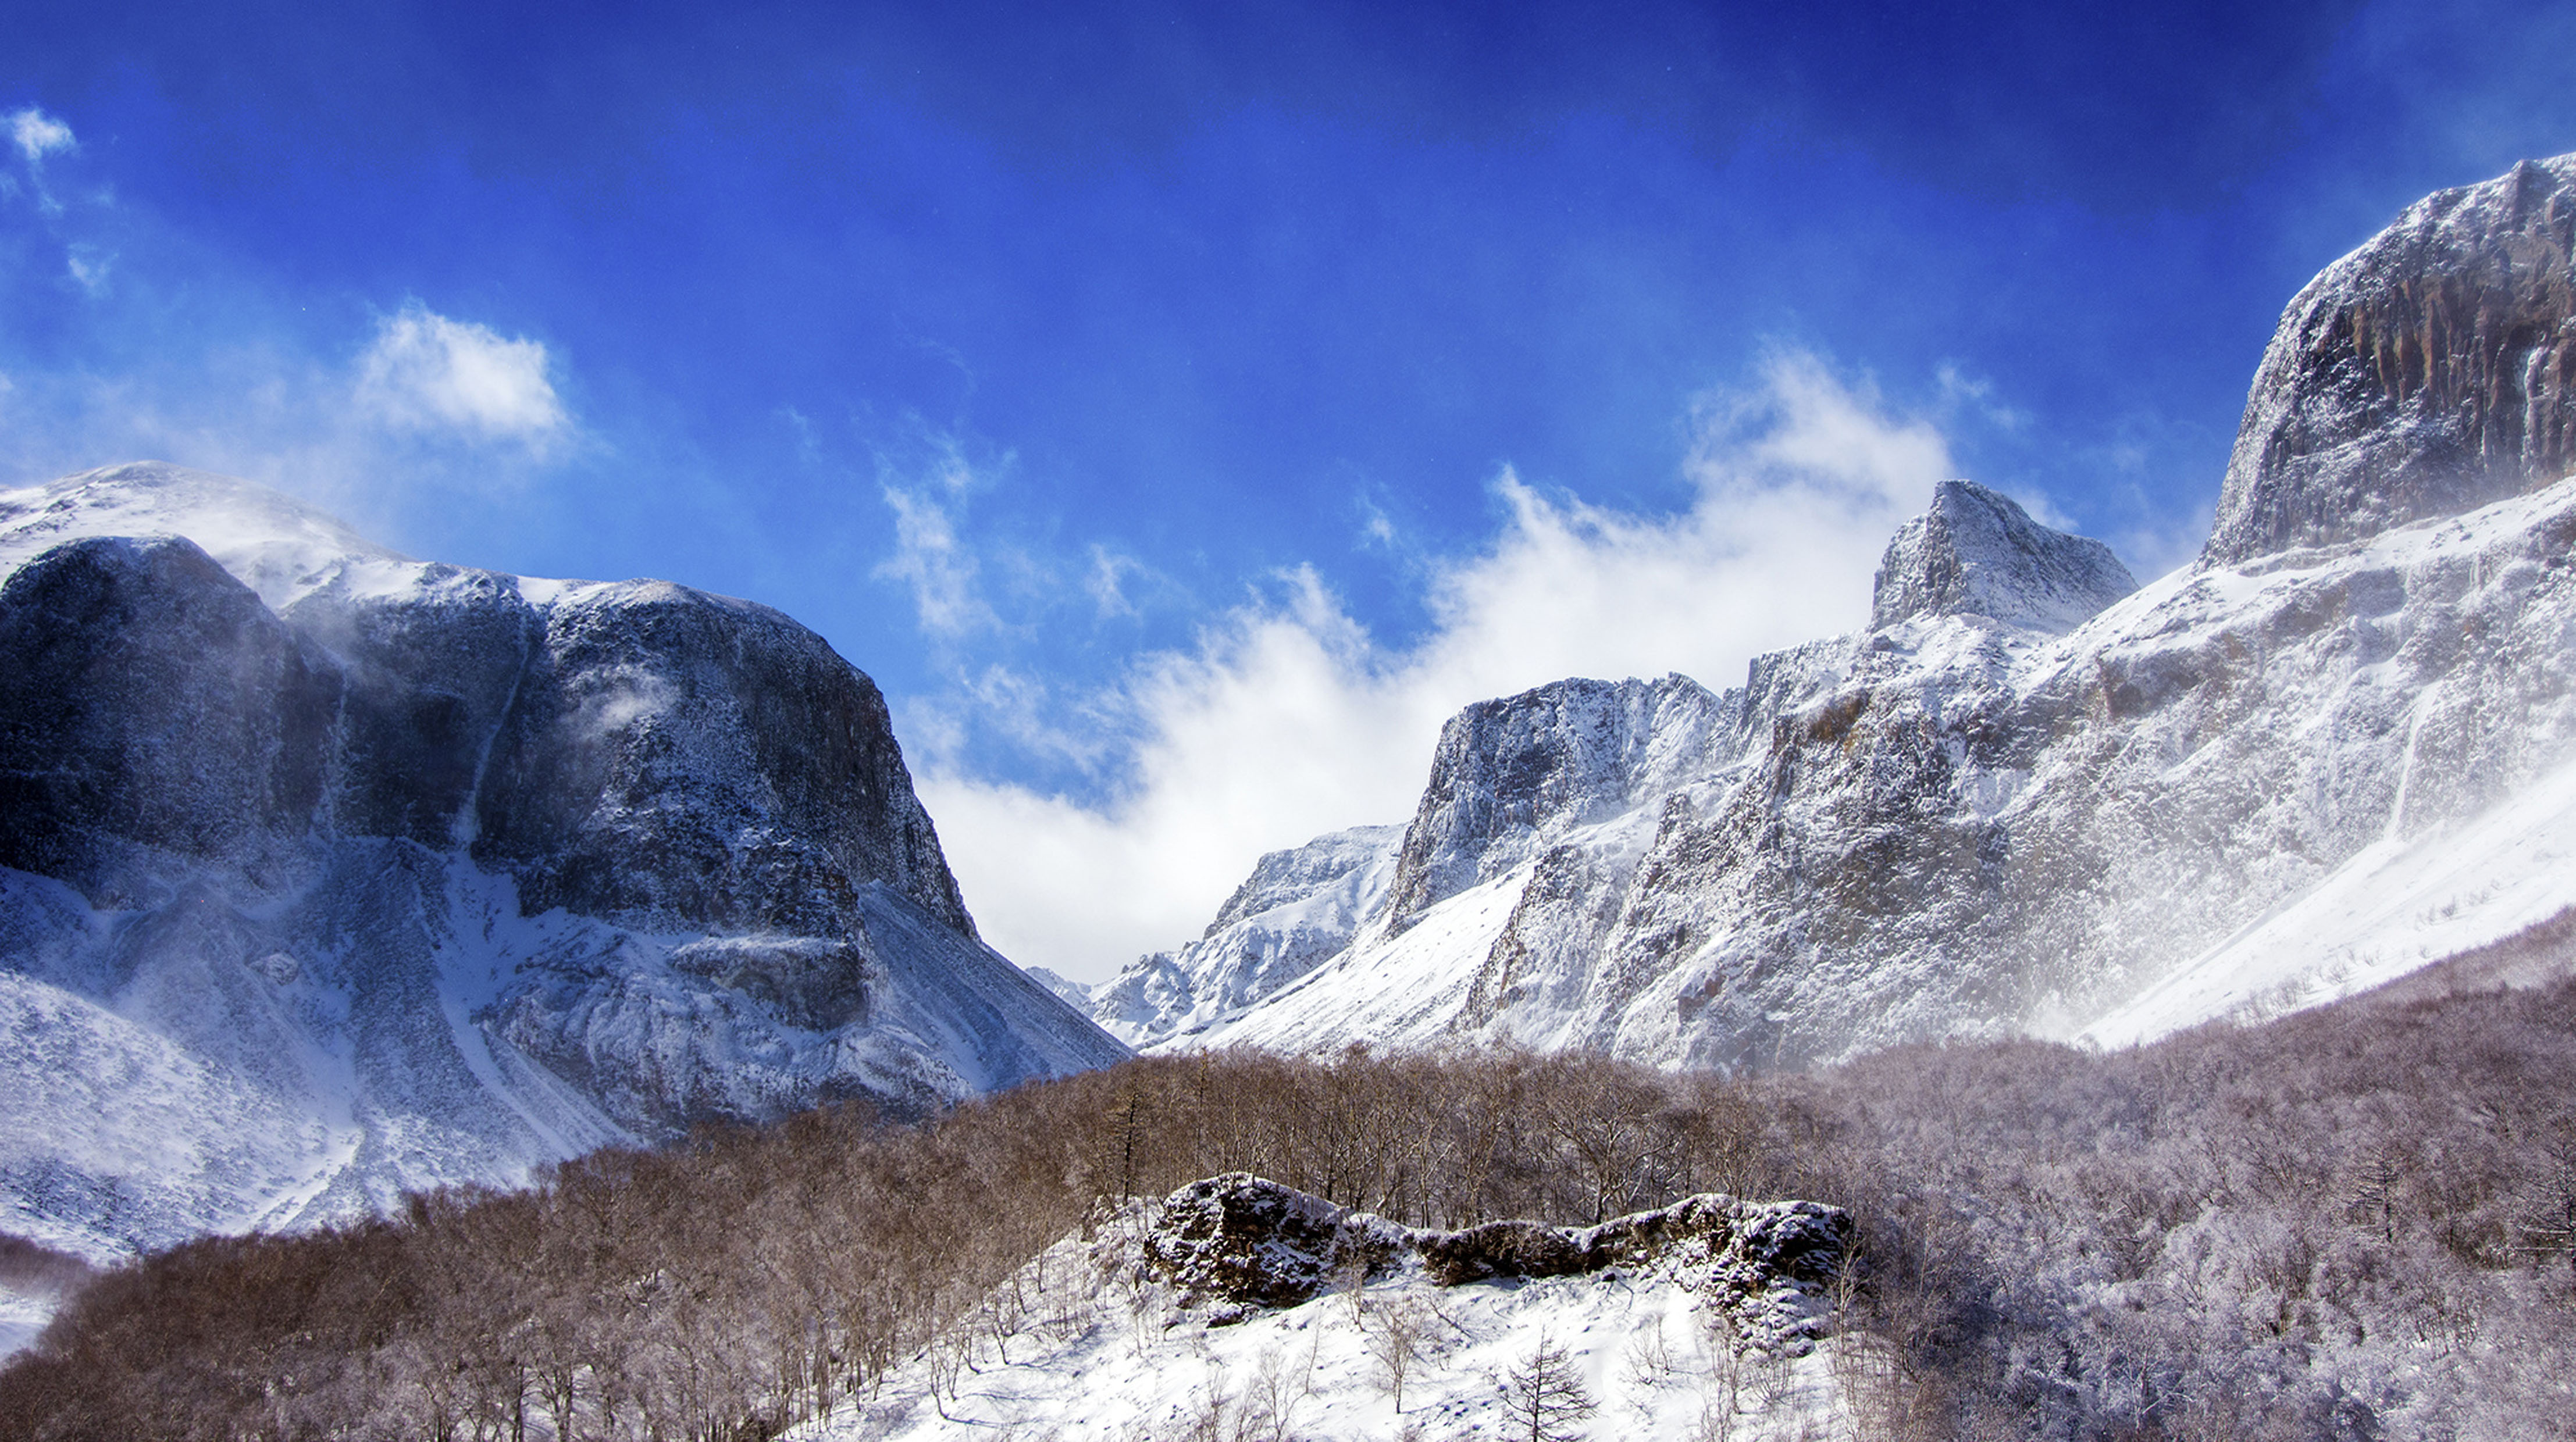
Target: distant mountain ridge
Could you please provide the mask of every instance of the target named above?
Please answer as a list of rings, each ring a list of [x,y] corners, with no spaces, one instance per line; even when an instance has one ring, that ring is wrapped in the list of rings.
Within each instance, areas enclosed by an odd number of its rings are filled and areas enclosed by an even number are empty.
[[[212,1229],[335,1221],[391,1206],[403,1190],[456,1182],[513,1183],[532,1166],[613,1140],[666,1138],[701,1120],[756,1121],[843,1096],[911,1113],[994,1088],[1118,1060],[1126,1050],[980,941],[912,786],[877,688],[809,631],[770,609],[661,582],[548,582],[406,559],[271,490],[173,467],[142,463],[0,495],[0,1024],[0,1085],[15,1101],[0,1147],[0,1227],[103,1256]]]
[[[2576,500],[2569,235],[2576,232],[2576,156],[2427,199],[2294,300],[2255,380],[2211,541],[2199,562],[2140,589],[2101,543],[2046,529],[1997,492],[1953,481],[1889,543],[1868,630],[1757,658],[1741,687],[1714,693],[1690,681],[1566,681],[1468,708],[1449,723],[1381,901],[1337,954],[1223,1013],[1125,1034],[1141,1046],[1259,1045],[1302,1051],[1484,1040],[1591,1049],[1669,1065],[1788,1066],[1910,1040],[2029,1033],[2133,1041],[2238,1008],[2308,1005],[2521,932],[2575,903],[2576,725]],[[1209,975],[1200,995],[1241,994],[1230,976]]]

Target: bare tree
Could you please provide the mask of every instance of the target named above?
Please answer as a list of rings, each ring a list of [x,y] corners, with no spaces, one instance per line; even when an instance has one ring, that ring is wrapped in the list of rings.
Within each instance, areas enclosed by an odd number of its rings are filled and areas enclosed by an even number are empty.
[[[2566,1256],[2572,1277],[2576,1277],[2576,1121],[2563,1120],[2538,1149],[2537,1174],[2519,1221],[2525,1251],[2536,1259],[2554,1254]]]
[[[1371,1358],[1373,1379],[1390,1395],[1397,1416],[1403,1415],[1403,1389],[1416,1364],[1423,1359],[1434,1319],[1419,1299],[1407,1296],[1365,1304],[1361,1316],[1366,1345]]]
[[[1579,1426],[1598,1409],[1581,1380],[1569,1353],[1543,1333],[1530,1358],[1507,1373],[1503,1391],[1511,1436],[1534,1442],[1574,1442],[1582,1435]]]

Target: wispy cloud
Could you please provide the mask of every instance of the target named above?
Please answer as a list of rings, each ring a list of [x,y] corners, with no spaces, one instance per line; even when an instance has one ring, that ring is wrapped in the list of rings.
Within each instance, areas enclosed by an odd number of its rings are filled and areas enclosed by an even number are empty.
[[[448,431],[483,440],[508,440],[538,447],[566,433],[570,420],[549,379],[547,348],[536,340],[505,338],[485,325],[443,317],[414,300],[384,320],[358,362],[354,393],[360,412],[382,426],[402,431]]]
[[[953,437],[931,437],[928,463],[908,470],[883,452],[877,458],[881,493],[895,520],[896,551],[873,570],[877,578],[901,582],[911,590],[920,628],[937,641],[950,642],[996,624],[997,617],[979,590],[980,561],[960,537],[960,523],[967,500],[979,479],[962,443]],[[1007,455],[997,464],[1007,467]]]
[[[64,217],[65,207],[47,180],[46,157],[77,150],[77,142],[70,126],[33,105],[13,111],[0,119],[24,169],[27,189],[32,193],[36,208],[50,226]],[[14,198],[20,190],[17,176],[0,171],[0,198]],[[95,292],[83,270],[82,258],[75,252],[70,264],[74,278]]]
[[[47,155],[76,148],[74,133],[67,124],[36,107],[29,106],[10,113],[6,120],[11,141],[30,165],[40,165]]]
[[[1930,421],[1891,413],[1865,382],[1838,377],[1809,355],[1780,354],[1750,387],[1708,395],[1694,412],[1693,503],[1676,515],[1635,515],[1552,495],[1506,470],[1494,483],[1507,519],[1489,548],[1431,571],[1432,633],[1409,649],[1380,645],[1312,570],[1294,569],[1204,631],[1191,649],[1148,657],[1110,707],[1132,720],[1129,782],[1111,804],[1094,806],[930,764],[921,785],[981,925],[1014,959],[1096,979],[1137,953],[1193,935],[1260,853],[1338,827],[1408,817],[1442,722],[1465,703],[1570,676],[1690,674],[1718,687],[1735,683],[1754,654],[1856,625],[1866,616],[1870,579],[1887,537],[1952,472],[1947,445]]]
[[[1090,547],[1091,566],[1084,582],[1085,593],[1094,601],[1097,616],[1103,620],[1119,617],[1136,618],[1141,613],[1125,591],[1125,581],[1128,576],[1142,574],[1145,569],[1140,561],[1099,544]]]
[[[31,105],[20,111],[10,111],[8,118],[8,137],[30,165],[41,165],[47,154],[53,154],[59,149],[72,149],[77,143],[72,137],[72,127]]]

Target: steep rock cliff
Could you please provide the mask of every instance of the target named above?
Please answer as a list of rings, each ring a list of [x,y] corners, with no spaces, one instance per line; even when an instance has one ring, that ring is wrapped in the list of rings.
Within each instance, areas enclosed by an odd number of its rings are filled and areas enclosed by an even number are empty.
[[[1124,1049],[980,942],[912,788],[877,688],[810,632],[771,609],[658,582],[550,583],[398,557],[273,491],[165,466],[138,464],[0,496],[0,946],[0,1083],[23,1101],[0,1145],[0,1225],[103,1255],[212,1228],[333,1221],[391,1205],[410,1187],[522,1177],[530,1165],[618,1138],[663,1138],[703,1119],[757,1120],[844,1096],[911,1113],[990,1088],[1113,1061]]]

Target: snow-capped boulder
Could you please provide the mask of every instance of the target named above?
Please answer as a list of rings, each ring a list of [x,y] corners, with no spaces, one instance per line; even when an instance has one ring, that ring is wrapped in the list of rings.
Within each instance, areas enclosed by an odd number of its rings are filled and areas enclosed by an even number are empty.
[[[1966,480],[1942,482],[1928,511],[1902,525],[1887,549],[1875,577],[1871,629],[1877,630],[1918,618],[1958,615],[1985,617],[2004,626],[2061,635],[2136,589],[2136,581],[2106,544],[2039,526],[2010,498]]]
[[[1808,1200],[1758,1203],[1707,1193],[1582,1229],[1500,1219],[1455,1231],[1411,1229],[1244,1172],[1189,1183],[1165,1199],[1139,1247],[1144,1264],[1174,1287],[1182,1303],[1225,1321],[1239,1321],[1254,1309],[1296,1306],[1332,1289],[1349,1290],[1394,1271],[1411,1270],[1444,1289],[1487,1281],[1580,1276],[1614,1269],[1669,1275],[1763,1323],[1762,1345],[1795,1348],[1817,1336],[1814,1309],[1804,1305],[1839,1275],[1853,1226],[1846,1212]]]
[[[2321,273],[2289,306],[2258,370],[2229,466],[2206,561],[2234,565],[2285,549],[2358,540],[2412,520],[2452,515],[2559,480],[2576,468],[2576,155],[2520,164],[2499,179],[2433,194],[2409,208],[2390,227]]]
[[[1187,1184],[1164,1199],[1154,1223],[1143,1235],[1141,1251],[1145,1263],[1175,1287],[1185,1305],[1229,1309],[1237,1316],[1246,1308],[1297,1305],[1337,1285],[1352,1285],[1384,1267],[1412,1242],[1405,1228],[1252,1174],[1236,1172]]]
[[[878,690],[818,637],[772,609],[657,582],[548,582],[406,559],[263,487],[165,466],[136,464],[0,495],[0,923],[0,1081],[19,1109],[0,1145],[0,1226],[98,1257],[211,1229],[334,1221],[396,1204],[403,1189],[523,1178],[531,1165],[612,1141],[666,1137],[701,1119],[757,1120],[845,1096],[911,1113],[998,1086],[1111,1062],[1125,1049],[979,941],[908,777]]]

